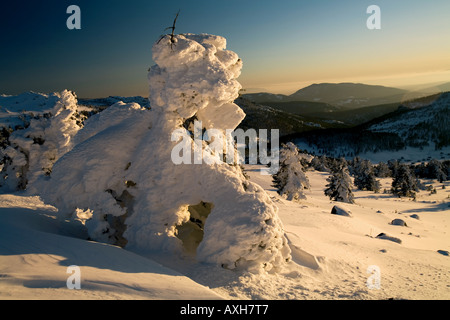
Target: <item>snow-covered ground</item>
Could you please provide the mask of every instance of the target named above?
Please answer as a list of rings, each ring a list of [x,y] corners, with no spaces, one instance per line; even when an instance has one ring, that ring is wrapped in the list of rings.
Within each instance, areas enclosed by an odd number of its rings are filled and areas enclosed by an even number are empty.
[[[0,299],[234,299],[450,299],[450,257],[444,254],[450,250],[449,234],[450,210],[450,183],[446,182],[446,189],[442,189],[443,184],[433,181],[438,193],[418,192],[417,201],[364,191],[354,191],[356,204],[340,204],[351,213],[351,217],[333,215],[330,210],[336,204],[323,195],[327,174],[315,171],[306,172],[312,188],[306,191],[307,199],[300,202],[287,201],[280,197],[272,186],[271,176],[260,175],[259,167],[250,165],[245,167],[252,181],[263,187],[277,206],[292,252],[293,261],[282,271],[275,273],[260,272],[255,274],[237,270],[228,270],[216,265],[198,262],[191,258],[170,256],[156,253],[133,252],[117,247],[86,240],[86,232],[82,225],[56,219],[56,209],[37,198],[18,193],[0,195]],[[69,265],[80,266],[81,290],[68,290],[66,282],[71,275],[66,271]],[[378,266],[380,273],[380,289],[368,289],[367,282],[372,275],[367,273],[368,267]],[[402,240],[401,244],[375,237],[382,232]],[[402,218],[408,226],[396,226],[389,223],[396,218]],[[382,179],[382,188],[389,188],[391,179]],[[415,213],[420,219],[411,218]]]
[[[28,197],[18,194],[0,195],[0,299],[185,299],[220,299],[218,295],[211,290],[172,270],[150,260],[115,246],[85,240],[86,236],[80,225],[74,225],[55,219],[55,208],[45,204],[37,197]],[[67,280],[73,273],[67,267],[74,265],[80,266],[81,290],[67,288]]]

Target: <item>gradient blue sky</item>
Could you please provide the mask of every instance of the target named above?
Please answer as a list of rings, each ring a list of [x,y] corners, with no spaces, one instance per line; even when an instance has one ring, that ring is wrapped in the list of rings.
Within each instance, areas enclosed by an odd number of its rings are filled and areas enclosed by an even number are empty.
[[[316,0],[291,0],[163,1],[136,0],[124,1],[44,0],[40,1],[18,1],[0,6],[0,93],[15,94],[26,91],[50,92],[71,89],[81,97],[100,97],[112,95],[147,95],[147,70],[153,63],[151,59],[151,46],[171,23],[177,11],[181,10],[176,33],[207,33],[221,35],[228,39],[228,49],[235,51],[244,61],[244,70],[239,80],[249,92],[263,90],[281,93],[291,93],[312,83],[349,81],[398,86],[424,82],[450,81],[450,0],[419,1],[415,0]],[[367,30],[367,7],[373,3],[381,7],[381,30]],[[81,30],[68,30],[66,8],[74,3],[81,8]]]

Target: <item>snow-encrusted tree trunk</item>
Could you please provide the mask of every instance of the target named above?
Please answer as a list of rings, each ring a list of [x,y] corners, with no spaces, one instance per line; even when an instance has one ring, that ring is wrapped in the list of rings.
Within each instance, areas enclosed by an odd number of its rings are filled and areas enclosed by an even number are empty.
[[[310,184],[305,172],[305,169],[302,164],[303,159],[310,163],[311,157],[306,158],[300,154],[298,149],[291,141],[285,145],[283,145],[280,151],[280,169],[274,176],[274,181],[279,193],[288,200],[292,200],[296,201],[307,198],[303,190],[310,188]]]
[[[340,169],[332,173],[330,177],[326,178],[328,183],[324,192],[328,196],[329,196],[331,200],[348,203],[354,203],[354,196],[352,190],[353,183],[349,174],[347,166],[341,166]]]
[[[57,207],[63,216],[68,213],[71,218],[77,218],[76,213],[83,211],[83,220],[92,239],[123,245],[130,250],[163,251],[170,253],[195,255],[198,260],[217,264],[231,269],[239,267],[251,270],[269,270],[283,266],[290,258],[290,251],[276,207],[262,188],[245,179],[239,166],[222,163],[217,155],[221,148],[212,148],[212,139],[201,139],[203,134],[214,129],[216,143],[227,135],[227,130],[234,130],[246,115],[234,102],[241,87],[237,80],[243,63],[234,52],[226,50],[226,40],[220,36],[185,34],[162,37],[153,47],[153,60],[156,64],[149,71],[148,77],[150,86],[149,98],[151,109],[142,108],[137,104],[118,103],[102,112],[89,118],[75,138],[78,143],[74,149],[56,162],[42,197]],[[198,122],[199,130],[194,130],[187,124],[195,118]]]

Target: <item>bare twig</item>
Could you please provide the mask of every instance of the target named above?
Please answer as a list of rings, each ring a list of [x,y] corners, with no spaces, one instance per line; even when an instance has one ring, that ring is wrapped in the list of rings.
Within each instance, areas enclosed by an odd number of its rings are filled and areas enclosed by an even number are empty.
[[[173,45],[175,44],[175,36],[174,32],[176,28],[176,24],[180,11],[180,9],[177,13],[173,22],[173,25],[170,27],[165,28],[164,31],[171,29],[172,31],[170,35],[171,49],[173,49]],[[166,35],[161,36],[157,43],[158,43],[168,34],[164,34]]]

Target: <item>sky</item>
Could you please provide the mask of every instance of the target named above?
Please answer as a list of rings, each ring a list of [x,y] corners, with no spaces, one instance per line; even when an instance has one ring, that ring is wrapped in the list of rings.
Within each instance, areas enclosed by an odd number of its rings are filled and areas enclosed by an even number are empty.
[[[176,13],[180,11],[175,33],[206,33],[224,36],[227,40],[227,48],[237,53],[245,63],[239,81],[247,92],[263,91],[288,94],[313,83],[330,82],[356,82],[401,87],[415,84],[450,81],[450,0],[419,1],[415,0],[316,0],[222,0],[172,1],[134,0],[87,1],[83,0],[27,1],[18,0],[11,4],[1,3],[0,8],[0,94],[16,94],[27,91],[50,93],[67,89],[75,91],[79,97],[90,98],[116,95],[129,96],[148,96],[147,70],[152,64],[151,47],[172,23]],[[81,30],[68,30],[66,23],[71,14],[65,13],[69,5],[78,5],[81,11]],[[368,30],[366,22],[371,15],[366,12],[368,7],[375,4],[380,7],[381,30]]]

